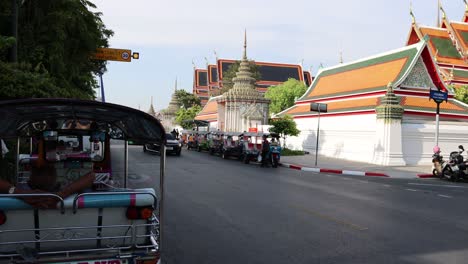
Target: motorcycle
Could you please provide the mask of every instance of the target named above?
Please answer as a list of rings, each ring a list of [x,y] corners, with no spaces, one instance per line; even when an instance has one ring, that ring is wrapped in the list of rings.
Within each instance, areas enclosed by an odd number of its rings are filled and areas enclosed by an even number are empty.
[[[280,158],[281,148],[278,144],[278,146],[273,145],[271,146],[270,147],[270,151],[271,163],[273,168],[277,168],[279,164]]]
[[[464,161],[463,156],[461,155],[464,151],[464,149],[462,145],[460,145],[458,151],[454,151],[450,153],[449,160],[447,164],[443,169],[442,173],[444,178],[446,178],[452,181],[458,181],[462,179],[468,180],[468,170],[467,161]]]
[[[432,161],[433,165],[432,168],[432,172],[433,176],[438,178],[443,179],[444,177],[443,170],[448,164],[448,162],[442,158],[444,157],[439,153],[441,152],[439,147],[437,146],[436,145],[433,149],[434,154],[432,156]]]

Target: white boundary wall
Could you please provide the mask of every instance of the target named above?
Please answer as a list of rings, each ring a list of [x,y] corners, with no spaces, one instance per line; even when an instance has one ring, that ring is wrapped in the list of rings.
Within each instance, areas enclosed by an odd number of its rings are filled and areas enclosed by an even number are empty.
[[[405,116],[402,123],[403,147],[404,159],[408,165],[417,164],[422,165],[431,164],[433,151],[432,150],[435,145],[435,138],[436,124],[433,118]],[[468,150],[468,122],[461,122],[440,120],[439,125],[439,144],[443,156],[447,159],[451,151],[456,151],[459,145],[463,145]],[[466,159],[467,155],[466,152],[463,154]]]
[[[374,151],[375,134],[376,128],[375,114],[362,114],[364,115],[342,116],[335,116],[327,117],[322,115],[320,119],[319,152],[322,155],[350,160],[368,162],[373,159]],[[286,143],[288,148],[306,150],[313,154],[315,152],[317,128],[317,118],[303,118],[295,119],[298,128],[302,133],[296,137],[288,137]]]
[[[373,162],[376,146],[376,114],[362,114],[364,115],[336,116],[327,117],[322,115],[320,121],[319,152],[321,155],[349,160],[365,162]],[[415,116],[405,115],[402,122],[402,132],[403,158],[407,165],[426,165],[431,164],[432,149],[435,145],[435,122],[432,117]],[[439,130],[439,145],[442,151],[442,155],[447,159],[449,152],[458,150],[458,145],[463,145],[468,151],[468,122],[461,122],[441,120]],[[311,118],[302,118],[294,119],[301,134],[296,137],[288,137],[286,141],[287,147],[293,149],[305,150],[315,154],[317,123],[317,118],[313,117]],[[468,157],[466,151],[463,156]]]

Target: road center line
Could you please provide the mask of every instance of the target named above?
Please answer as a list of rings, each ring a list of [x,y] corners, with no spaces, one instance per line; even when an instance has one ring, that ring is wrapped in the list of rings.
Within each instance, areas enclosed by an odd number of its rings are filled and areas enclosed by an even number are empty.
[[[439,187],[456,188],[467,188],[463,186],[453,185],[433,184],[414,183],[408,183],[408,185],[412,185],[425,186],[434,186]]]
[[[446,198],[454,198],[452,196],[446,195],[438,194],[438,196]]]
[[[291,207],[302,210],[304,212],[309,214],[326,220],[345,226],[359,231],[364,231],[369,229],[365,227],[364,227],[342,220],[314,211],[300,206],[295,205],[291,206]]]

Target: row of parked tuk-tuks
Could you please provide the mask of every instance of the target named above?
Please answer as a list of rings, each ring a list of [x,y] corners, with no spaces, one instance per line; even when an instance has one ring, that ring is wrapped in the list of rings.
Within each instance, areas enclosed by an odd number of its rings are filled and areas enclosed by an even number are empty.
[[[210,131],[205,131],[183,130],[180,138],[182,145],[187,147],[188,150],[195,150],[199,152],[203,151],[207,151],[212,155],[216,154],[225,159],[232,157],[234,157],[242,161],[247,164],[252,161],[257,162],[261,162],[262,142],[263,138],[266,137],[270,145],[270,150],[266,158],[268,158],[273,167],[277,167],[279,163],[281,149],[277,134],[260,132],[256,133],[252,132],[232,132]]]

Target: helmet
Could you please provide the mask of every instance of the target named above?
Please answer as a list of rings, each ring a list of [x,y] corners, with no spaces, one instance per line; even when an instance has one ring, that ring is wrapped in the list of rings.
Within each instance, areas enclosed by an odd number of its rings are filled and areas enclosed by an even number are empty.
[[[433,149],[434,154],[435,153],[439,153],[440,151],[440,147],[439,146],[435,146]]]
[[[461,145],[459,145],[458,148],[462,150],[463,151],[464,151],[464,147]]]

